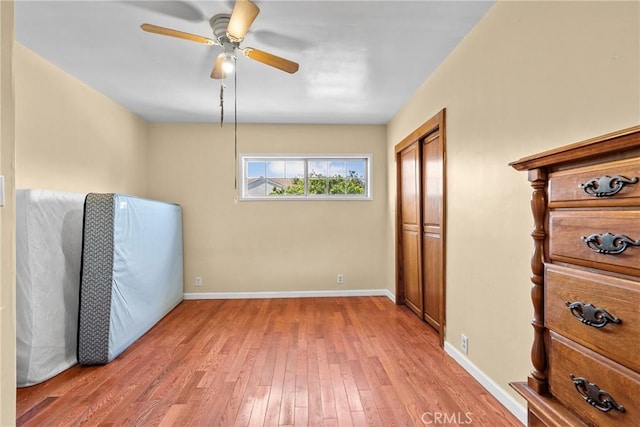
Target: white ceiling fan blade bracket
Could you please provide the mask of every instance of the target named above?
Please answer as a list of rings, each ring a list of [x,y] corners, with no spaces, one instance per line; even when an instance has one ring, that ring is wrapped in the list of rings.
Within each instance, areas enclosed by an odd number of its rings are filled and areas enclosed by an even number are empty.
[[[241,50],[238,43],[237,42],[229,41],[224,41],[221,45],[223,49],[223,52],[226,53],[233,55],[235,58],[235,51],[237,50]]]
[[[233,36],[228,32],[226,32],[226,35],[227,37],[231,42],[238,43],[242,42],[244,39],[244,37],[240,38],[237,38]]]

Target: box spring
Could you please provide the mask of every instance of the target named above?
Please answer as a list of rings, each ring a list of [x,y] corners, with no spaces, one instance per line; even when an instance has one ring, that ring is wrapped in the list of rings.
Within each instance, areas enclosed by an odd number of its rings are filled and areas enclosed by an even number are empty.
[[[180,205],[116,194],[89,193],[85,200],[78,333],[78,360],[82,365],[104,364],[114,359],[144,334],[183,299],[183,270],[182,217]]]
[[[16,349],[17,387],[23,387],[38,384],[76,364],[77,341],[78,299],[80,282],[83,212],[83,205],[86,194],[80,194],[39,189],[16,189]]]

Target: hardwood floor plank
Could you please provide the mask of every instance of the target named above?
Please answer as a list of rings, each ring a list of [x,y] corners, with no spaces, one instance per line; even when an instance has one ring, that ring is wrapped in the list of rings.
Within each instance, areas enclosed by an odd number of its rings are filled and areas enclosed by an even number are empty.
[[[235,418],[235,425],[247,425],[250,418],[253,403],[251,399],[251,395],[247,393],[247,390],[252,390],[250,383],[252,379],[251,374],[253,370],[253,365],[255,361],[257,350],[254,349],[248,353],[245,362],[244,369],[239,372],[231,395],[226,406],[226,412],[230,420]],[[257,381],[253,381],[253,387],[257,386]],[[212,390],[213,394],[216,391]]]
[[[280,418],[280,412],[283,399],[285,373],[287,356],[288,352],[289,338],[286,336],[282,336],[278,341],[278,346],[276,349],[276,357],[274,363],[273,374],[271,380],[271,391],[267,408],[267,413],[265,419],[265,425],[278,425]]]
[[[406,308],[396,306],[385,297],[298,298],[243,300],[192,300],[183,302],[115,360],[103,366],[73,367],[42,384],[17,390],[16,424],[20,426],[226,426],[371,426],[424,426],[421,417],[436,412],[456,415],[464,420],[468,413],[474,425],[515,426],[519,422],[439,347],[435,332]]]
[[[296,407],[294,410],[295,414],[294,415],[294,421],[293,426],[307,426],[322,425],[320,424],[309,424],[308,409],[307,407]],[[269,424],[264,424],[267,425]]]
[[[270,390],[270,386],[265,386],[259,385],[255,391],[253,398],[253,406],[250,419],[248,425],[252,427],[263,426],[264,424],[266,414],[267,406]]]
[[[51,397],[46,397],[41,401],[17,418],[17,425],[24,425],[32,418],[36,415],[45,410],[45,408],[55,401],[58,398],[55,396],[49,396]]]
[[[340,426],[348,427],[353,425],[351,416],[351,412],[342,375],[340,369],[340,365],[336,364],[333,364],[329,366],[331,378],[331,385],[333,390],[334,402],[338,421]]]
[[[340,373],[345,391],[348,404],[351,411],[362,411],[363,409],[357,385],[349,364],[346,360],[347,365],[341,364],[340,369]]]
[[[181,414],[185,411],[187,407],[187,403],[179,403],[177,404],[172,404],[166,412],[160,421],[157,427],[171,427],[179,423],[180,417],[181,419]]]
[[[293,424],[294,418],[295,396],[296,386],[295,382],[296,378],[295,374],[296,368],[297,353],[296,344],[296,339],[295,335],[291,335],[291,339],[286,359],[282,395],[279,418],[279,423],[282,425],[288,425]]]
[[[337,419],[337,412],[335,404],[335,398],[333,392],[333,388],[332,383],[330,378],[326,379],[320,379],[320,387],[322,407],[321,410],[323,419]]]
[[[363,408],[364,414],[366,418],[367,424],[363,424],[373,427],[381,427],[386,426],[384,425],[373,398],[369,390],[360,390],[359,392]]]
[[[179,404],[186,403],[195,396],[196,400],[200,398],[200,393],[198,393],[198,386],[202,380],[206,372],[204,371],[195,371],[191,373],[185,373],[184,375],[187,380],[186,384],[178,394],[175,402]]]
[[[307,367],[308,371],[307,378],[308,397],[307,398],[307,408],[308,426],[318,426],[322,425],[322,400],[318,362],[318,358],[316,344],[317,335],[315,333],[316,329],[314,324],[313,330],[308,338]]]
[[[351,414],[353,422],[353,425],[357,427],[363,426],[367,426],[369,425],[365,414],[364,411],[355,411],[351,413]]]
[[[238,401],[234,396],[237,391],[237,383],[225,382],[224,381],[219,384],[213,385],[206,390],[206,397],[198,407],[197,411],[199,416],[190,421],[189,425],[196,427],[206,425],[219,425],[230,426],[234,424],[238,416],[238,409],[237,405],[229,405],[231,401]]]
[[[294,403],[294,407],[308,407],[308,381],[306,373],[303,375],[296,375],[295,380],[295,388]]]
[[[322,426],[325,427],[341,427],[337,419],[335,418],[331,418],[333,419],[324,419],[323,422]]]

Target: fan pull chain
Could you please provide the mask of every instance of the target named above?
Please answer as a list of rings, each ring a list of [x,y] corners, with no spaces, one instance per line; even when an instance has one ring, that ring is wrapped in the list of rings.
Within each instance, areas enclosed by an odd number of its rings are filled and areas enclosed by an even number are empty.
[[[221,110],[220,121],[220,125],[222,128],[223,123],[224,113],[224,90],[225,86],[223,82],[221,82],[220,91],[220,106]]]
[[[236,204],[239,198],[238,189],[238,135],[237,137],[238,130],[237,107],[237,66],[234,73],[234,166],[234,182],[235,198],[234,200]]]

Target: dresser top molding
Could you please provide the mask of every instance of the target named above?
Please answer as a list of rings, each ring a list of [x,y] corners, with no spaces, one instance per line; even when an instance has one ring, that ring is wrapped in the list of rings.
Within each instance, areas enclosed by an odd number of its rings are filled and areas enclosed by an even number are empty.
[[[528,156],[508,164],[517,170],[521,171],[561,164],[561,163],[585,159],[596,156],[600,156],[640,148],[640,125],[572,144],[539,153],[534,155]]]

